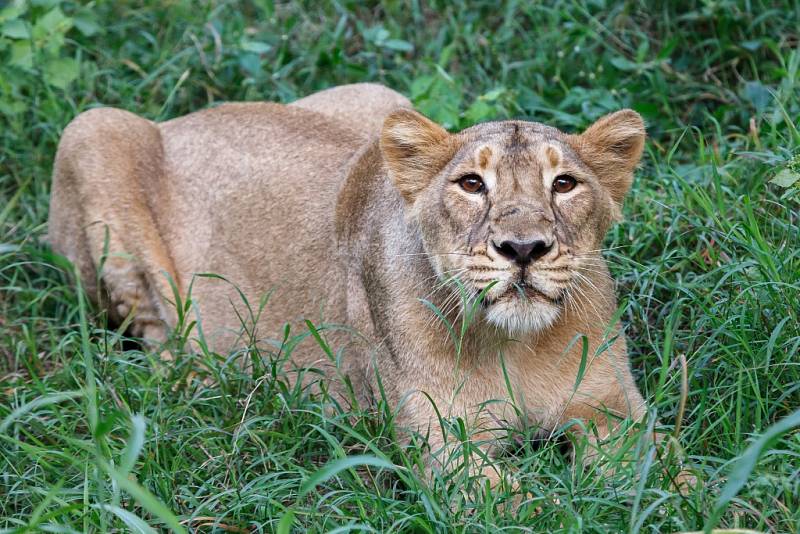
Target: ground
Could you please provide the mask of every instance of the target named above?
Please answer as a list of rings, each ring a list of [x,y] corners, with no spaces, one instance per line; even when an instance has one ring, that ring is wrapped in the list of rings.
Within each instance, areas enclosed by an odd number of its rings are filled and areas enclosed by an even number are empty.
[[[511,531],[670,532],[743,527],[766,532],[800,531],[800,349],[800,132],[800,4],[790,1],[607,2],[603,0],[544,3],[479,1],[298,3],[211,1],[72,2],[55,0],[12,1],[0,11],[0,531],[102,532],[119,531],[277,532],[362,531],[389,532]],[[633,436],[627,455],[601,457],[584,468],[572,459],[587,452],[579,439],[566,454],[557,442],[536,443],[523,433],[502,460],[519,483],[491,492],[459,471],[428,482],[419,467],[423,443],[400,446],[389,412],[325,415],[325,399],[305,397],[272,371],[275,355],[249,350],[233,355],[195,354],[183,349],[180,331],[170,343],[178,361],[167,370],[86,302],[65,262],[44,245],[52,162],[58,137],[70,118],[93,106],[111,104],[159,121],[227,100],[290,100],[329,86],[360,81],[382,82],[408,95],[419,109],[452,129],[495,118],[525,118],[576,131],[608,111],[631,106],[646,118],[650,140],[621,222],[610,233],[605,254],[615,277],[638,383],[668,432],[674,432],[682,397],[680,357],[687,359],[686,409],[671,452]],[[695,472],[700,483],[681,494],[668,481],[680,461]],[[217,383],[209,386],[193,379],[193,371],[211,369]],[[252,373],[241,372],[236,360],[253,361]]]

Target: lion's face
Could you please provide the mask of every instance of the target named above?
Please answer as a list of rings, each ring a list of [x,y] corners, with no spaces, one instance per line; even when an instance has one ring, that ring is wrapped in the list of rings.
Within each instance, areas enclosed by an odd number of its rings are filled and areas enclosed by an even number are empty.
[[[487,289],[483,303],[486,320],[513,333],[536,331],[548,327],[588,280],[588,274],[601,269],[599,249],[604,236],[630,184],[632,171],[640,157],[645,132],[640,117],[630,110],[601,119],[581,136],[570,136],[542,124],[514,121],[481,124],[453,136],[414,112],[405,111],[388,117],[382,137],[382,149],[393,180],[408,203],[409,215],[418,221],[425,251],[440,280],[457,279],[475,296]]]

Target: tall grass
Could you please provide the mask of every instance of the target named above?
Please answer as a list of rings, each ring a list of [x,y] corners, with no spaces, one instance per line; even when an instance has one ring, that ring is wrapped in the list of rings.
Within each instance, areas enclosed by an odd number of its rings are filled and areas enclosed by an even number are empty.
[[[587,2],[357,2],[281,4],[269,1],[79,2],[34,0],[12,2],[0,10],[0,528],[7,532],[306,531],[446,532],[503,529],[539,532],[679,532],[720,527],[784,533],[800,531],[800,358],[800,190],[794,181],[800,172],[800,33],[800,4],[788,1]],[[43,245],[52,161],[60,131],[75,114],[95,105],[114,105],[160,121],[224,100],[289,100],[335,84],[378,80],[410,96],[420,110],[454,129],[484,120],[519,117],[577,130],[608,111],[631,106],[646,118],[650,137],[646,157],[624,211],[626,220],[610,232],[606,255],[616,280],[638,381],[657,418],[674,423],[682,395],[680,358],[688,362],[686,409],[673,458],[632,434],[625,457],[601,457],[597,469],[579,467],[587,444],[576,441],[567,455],[558,440],[541,442],[525,432],[513,436],[510,452],[499,460],[514,472],[518,483],[490,492],[462,468],[426,479],[423,436],[404,446],[385,403],[343,414],[329,409],[330,399],[310,396],[275,370],[287,351],[266,353],[251,346],[231,355],[176,350],[176,364],[164,371],[156,354],[144,352],[85,302],[68,265]],[[664,468],[675,475],[677,459],[693,469],[701,483],[681,495],[662,474]],[[441,422],[470,449],[469,429],[457,420]],[[209,371],[215,385],[193,381],[194,373]],[[326,335],[320,324],[292,335]],[[246,373],[237,362],[254,362],[256,372]]]

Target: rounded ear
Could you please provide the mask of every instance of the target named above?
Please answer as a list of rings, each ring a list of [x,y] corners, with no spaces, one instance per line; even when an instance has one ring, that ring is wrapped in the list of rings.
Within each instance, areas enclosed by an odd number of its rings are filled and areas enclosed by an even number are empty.
[[[451,134],[439,125],[413,110],[404,109],[393,112],[385,119],[380,138],[380,150],[392,181],[407,202],[413,202],[416,196],[444,166],[452,157],[454,151]]]
[[[570,142],[581,158],[593,171],[601,182],[607,189],[616,203],[621,204],[631,185],[633,178],[633,171],[639,162],[643,151],[646,134],[644,122],[641,116],[633,110],[624,109],[601,117],[582,134],[570,136]]]

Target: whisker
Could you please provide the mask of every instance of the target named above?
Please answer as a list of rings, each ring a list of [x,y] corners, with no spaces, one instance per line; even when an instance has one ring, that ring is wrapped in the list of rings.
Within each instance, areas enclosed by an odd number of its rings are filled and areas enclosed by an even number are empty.
[[[440,312],[442,316],[446,317],[450,315],[453,304],[457,302],[460,297],[460,292],[456,291],[452,291],[452,293],[446,297],[444,301],[441,305],[437,307]],[[435,320],[440,320],[436,313],[431,313],[431,317],[426,322],[424,326],[425,330],[429,328],[433,325]]]
[[[604,322],[603,316],[599,311],[593,300],[580,286],[576,284],[575,289],[582,296],[582,304],[587,304],[592,307],[595,316],[601,324]],[[607,300],[592,282],[585,276],[578,274],[578,278],[588,283],[603,300],[608,304]]]
[[[453,278],[455,278],[465,270],[465,268],[455,268],[453,269],[446,270],[441,273],[436,273],[420,281],[411,288],[411,292],[415,292],[419,287],[431,280],[437,279],[444,275],[446,275],[439,283],[435,284],[433,289],[423,298],[428,298],[436,291]]]
[[[591,304],[593,308],[592,312],[599,322],[602,322],[602,318],[595,307],[593,305],[583,289],[578,285],[574,285],[573,289],[580,297],[579,299],[575,299],[575,302],[580,306],[580,310],[581,314],[585,314],[587,312],[586,305],[587,303]]]
[[[620,249],[627,248],[631,246],[630,244],[622,244],[624,245],[620,245],[612,247],[596,249],[586,251],[582,251],[578,254],[584,254],[602,252],[607,252]]]
[[[605,296],[591,279],[582,273],[577,270],[574,274],[581,279],[591,286],[597,294],[607,302],[607,297]]]
[[[572,271],[575,272],[581,272],[600,275],[608,279],[613,279],[607,271],[591,268],[591,266],[575,266]]]
[[[455,252],[433,253],[424,252],[420,253],[407,253],[388,255],[389,258],[401,257],[424,256],[422,257],[439,256],[447,256],[451,255],[464,256],[472,256],[472,254],[467,253]]]

